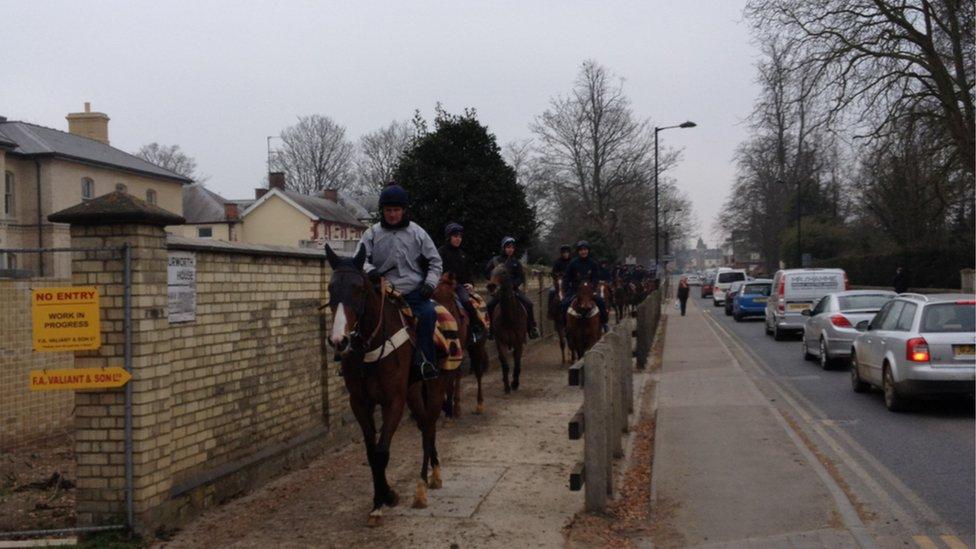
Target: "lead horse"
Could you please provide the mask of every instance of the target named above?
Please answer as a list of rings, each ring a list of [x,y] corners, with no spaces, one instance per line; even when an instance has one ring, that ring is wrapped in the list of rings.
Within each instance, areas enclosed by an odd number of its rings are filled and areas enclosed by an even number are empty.
[[[427,506],[428,466],[433,468],[428,488],[437,489],[442,485],[440,466],[436,448],[436,426],[444,395],[442,379],[422,380],[412,368],[415,340],[414,329],[401,313],[401,303],[385,291],[385,281],[381,280],[379,289],[375,288],[364,271],[365,251],[361,246],[354,258],[341,258],[326,244],[326,255],[333,272],[328,291],[333,324],[328,341],[341,359],[341,373],[349,394],[350,407],[361,428],[374,490],[372,509],[367,519],[368,526],[378,526],[382,521],[382,506],[395,507],[399,500],[397,493],[390,487],[386,477],[392,439],[403,416],[404,407],[408,406],[421,432],[423,452],[422,466],[413,503],[413,507],[422,508]],[[377,406],[381,407],[382,425],[378,433],[373,415]]]
[[[491,273],[491,284],[495,289],[498,301],[493,310],[490,321],[491,325],[491,331],[495,339],[503,376],[504,391],[507,395],[513,390],[518,390],[520,382],[521,360],[524,347],[526,343],[528,320],[527,312],[516,296],[514,286],[507,270],[502,266],[498,266]],[[512,361],[514,366],[511,383],[509,379],[509,357]]]
[[[601,337],[601,326],[599,310],[594,297],[594,288],[588,280],[579,284],[575,297],[567,311],[566,326],[567,339],[571,350],[572,360],[580,359]]]

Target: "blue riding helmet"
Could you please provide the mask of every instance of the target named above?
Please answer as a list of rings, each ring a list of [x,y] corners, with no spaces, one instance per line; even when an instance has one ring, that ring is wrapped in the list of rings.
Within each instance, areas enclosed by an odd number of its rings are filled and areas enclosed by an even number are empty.
[[[398,184],[393,184],[385,187],[382,191],[379,198],[379,206],[394,206],[407,207],[409,200],[409,196],[406,190]]]
[[[576,243],[576,249],[577,251],[584,248],[588,250],[590,249],[590,247],[589,243],[585,240],[581,240]]]
[[[451,222],[446,225],[445,230],[445,236],[449,237],[458,234],[462,234],[464,230],[462,225],[455,222]]]
[[[501,244],[501,248],[503,249],[509,244],[516,245],[516,241],[513,237],[507,236],[502,239]]]

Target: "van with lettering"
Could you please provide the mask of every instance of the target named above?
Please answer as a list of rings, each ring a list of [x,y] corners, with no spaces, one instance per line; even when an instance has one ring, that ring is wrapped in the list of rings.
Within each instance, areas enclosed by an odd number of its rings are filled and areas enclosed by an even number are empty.
[[[813,308],[825,295],[850,289],[846,272],[836,268],[809,268],[807,269],[787,269],[777,271],[773,278],[772,291],[766,303],[765,316],[765,330],[767,335],[772,335],[776,341],[784,340],[786,333],[798,333],[803,331],[807,317],[803,315],[803,311]]]

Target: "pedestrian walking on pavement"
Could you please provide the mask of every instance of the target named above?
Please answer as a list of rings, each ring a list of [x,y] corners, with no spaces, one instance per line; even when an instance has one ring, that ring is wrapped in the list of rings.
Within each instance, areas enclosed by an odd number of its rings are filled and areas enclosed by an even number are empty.
[[[690,288],[686,277],[681,277],[677,290],[677,296],[680,307],[681,316],[685,316],[688,297],[690,292]]]
[[[902,267],[897,267],[895,275],[892,282],[894,291],[899,294],[904,293],[908,291],[908,284],[907,277]]]

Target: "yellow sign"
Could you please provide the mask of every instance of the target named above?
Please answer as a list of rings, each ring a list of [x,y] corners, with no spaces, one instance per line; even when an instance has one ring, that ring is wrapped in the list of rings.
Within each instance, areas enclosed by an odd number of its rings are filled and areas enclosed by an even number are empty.
[[[59,287],[32,289],[33,347],[35,351],[65,351],[98,349],[101,343],[100,332],[99,297],[97,287]]]
[[[53,390],[94,389],[114,388],[123,386],[131,379],[131,375],[121,367],[111,367],[107,368],[87,368],[52,370],[35,370],[30,372],[30,389],[38,391]]]

